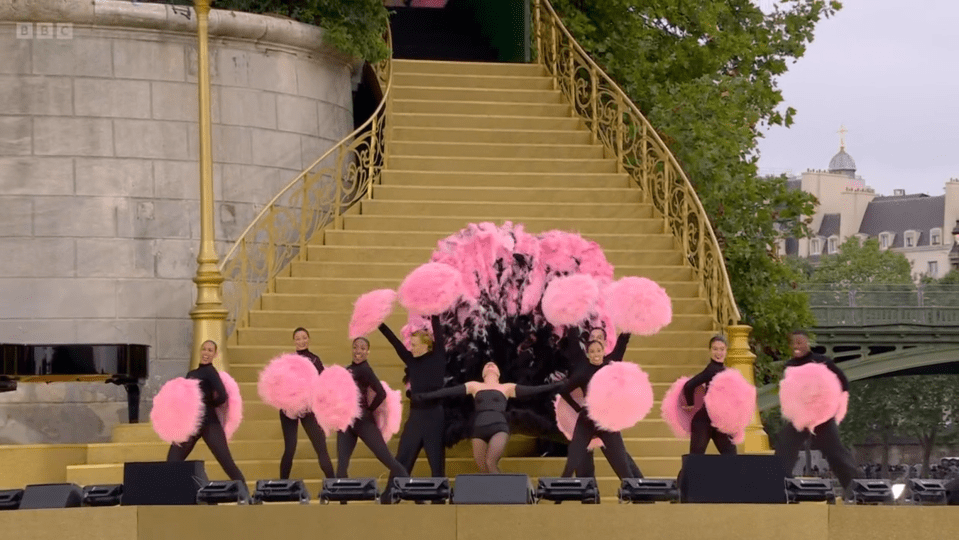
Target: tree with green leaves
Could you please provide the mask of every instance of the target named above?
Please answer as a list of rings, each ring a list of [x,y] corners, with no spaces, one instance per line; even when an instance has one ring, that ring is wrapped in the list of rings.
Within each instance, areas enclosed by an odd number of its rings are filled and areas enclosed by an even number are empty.
[[[803,277],[778,259],[775,246],[782,238],[808,236],[807,220],[814,210],[814,197],[802,191],[787,189],[785,178],[759,178],[757,144],[761,127],[792,124],[796,110],[781,106],[783,99],[776,82],[791,62],[802,56],[818,21],[835,13],[841,6],[832,0],[796,0],[778,5],[772,13],[764,13],[750,0],[702,0],[695,3],[681,0],[553,0],[564,22],[586,51],[617,81],[658,131],[692,181],[714,227],[724,253],[734,293],[745,323],[754,327],[759,383],[766,382],[768,355],[788,351],[787,332],[814,323],[804,293],[794,287]]]
[[[851,445],[859,444],[878,439],[882,446],[881,469],[883,478],[887,478],[891,443],[894,437],[898,434],[905,416],[903,413],[909,388],[897,378],[888,377],[852,382],[850,389],[850,398],[847,416],[840,425],[840,433],[844,443]]]
[[[921,476],[926,478],[929,472],[930,458],[934,446],[947,442],[954,442],[955,424],[956,415],[959,411],[959,375],[950,374],[946,375],[898,377],[905,382],[906,399],[901,426],[902,433],[917,438],[922,446],[923,458]]]

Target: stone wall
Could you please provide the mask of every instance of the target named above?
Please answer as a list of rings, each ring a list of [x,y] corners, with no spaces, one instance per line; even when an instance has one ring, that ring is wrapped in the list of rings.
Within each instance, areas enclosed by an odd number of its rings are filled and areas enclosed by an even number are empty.
[[[150,377],[144,392],[141,418],[147,418],[150,398],[163,382],[188,370],[193,328],[188,314],[195,297],[194,277],[199,234],[197,111],[195,13],[167,5],[95,0],[39,0],[0,5],[0,200],[0,343],[139,343],[151,345]],[[321,29],[282,19],[214,10],[210,17],[214,180],[217,244],[221,257],[266,203],[296,175],[352,130],[351,60],[323,44]],[[113,426],[126,417],[125,391],[110,384],[21,384],[19,391],[0,394],[0,443],[90,442],[108,440]],[[63,25],[57,39],[41,39],[42,23]]]

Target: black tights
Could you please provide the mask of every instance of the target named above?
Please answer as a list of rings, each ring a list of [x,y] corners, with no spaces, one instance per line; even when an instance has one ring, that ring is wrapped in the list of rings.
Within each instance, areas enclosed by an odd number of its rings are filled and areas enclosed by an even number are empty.
[[[391,477],[409,477],[408,472],[392,455],[378,427],[369,414],[365,413],[363,417],[356,420],[353,426],[344,431],[338,432],[337,441],[337,450],[338,460],[336,477],[341,478],[348,478],[348,470],[351,457],[359,437],[370,449],[378,460],[389,468]]]
[[[702,407],[693,417],[691,421],[691,428],[689,454],[705,454],[708,445],[711,439],[721,455],[733,455],[737,454],[737,448],[733,443],[730,436],[713,427],[705,407]]]
[[[487,441],[477,438],[472,438],[472,444],[474,459],[481,473],[491,473],[498,474],[501,472],[498,467],[499,462],[506,448],[509,438],[509,432],[497,432]]]
[[[821,450],[831,469],[839,480],[844,489],[848,489],[851,482],[858,475],[859,470],[850,450],[843,445],[840,439],[838,427],[834,419],[830,420],[814,428],[811,434],[809,430],[797,431],[791,423],[786,422],[778,434],[775,454],[781,461],[785,476],[792,476],[792,472],[798,458],[800,450],[808,439],[812,436],[812,447]]]
[[[185,461],[201,436],[218,462],[230,479],[242,482],[245,489],[245,478],[235,463],[231,455],[224,430],[216,415],[207,415],[199,432],[181,445],[171,445],[168,452],[167,461],[174,462]]]
[[[310,440],[318,458],[319,464],[326,478],[335,478],[335,473],[327,450],[325,434],[321,427],[319,426],[313,413],[309,413],[299,419],[287,417],[281,410],[280,420],[284,441],[284,451],[280,463],[280,479],[289,479],[297,444],[298,434],[298,426],[302,422],[303,428]]]
[[[583,412],[577,420],[569,447],[567,461],[562,474],[563,477],[571,477],[576,469],[580,468],[588,454],[587,447],[590,441],[595,437],[599,437],[604,443],[603,451],[613,469],[620,479],[637,477],[628,464],[628,458],[624,442],[619,432],[610,432],[601,430]]]
[[[580,464],[575,468],[575,475],[580,478],[595,477],[595,472],[594,451],[589,450]],[[626,454],[627,464],[630,470],[631,476],[635,478],[645,478],[638,466],[635,462],[631,455],[627,452]],[[608,462],[611,459],[604,445],[601,449]]]

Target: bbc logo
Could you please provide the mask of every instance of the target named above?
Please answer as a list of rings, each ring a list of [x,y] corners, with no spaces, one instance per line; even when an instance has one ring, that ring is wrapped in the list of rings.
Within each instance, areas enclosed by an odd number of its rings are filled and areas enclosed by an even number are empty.
[[[73,39],[73,23],[17,23],[16,28],[16,35],[17,39]]]

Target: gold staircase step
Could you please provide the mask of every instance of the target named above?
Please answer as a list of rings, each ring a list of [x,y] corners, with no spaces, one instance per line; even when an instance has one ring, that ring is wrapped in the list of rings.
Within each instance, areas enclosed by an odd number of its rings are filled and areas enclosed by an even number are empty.
[[[388,157],[388,166],[400,169],[413,169],[443,171],[463,171],[467,172],[476,171],[501,172],[544,172],[611,173],[616,172],[616,165],[614,161],[603,159],[530,159],[483,158],[416,156],[394,155]]]
[[[422,60],[394,59],[392,63],[394,74],[406,74],[410,73],[425,74],[474,75],[531,77],[536,76],[543,77],[546,73],[544,68],[537,64],[514,63],[464,62],[451,62]]]
[[[526,231],[533,234],[553,230],[573,230],[586,237],[602,234],[634,234],[649,235],[663,233],[663,220],[648,218],[535,218],[519,219],[509,216],[487,215],[483,216],[469,215],[462,217],[399,215],[386,216],[372,215],[358,215],[343,217],[344,226],[347,230],[360,231],[371,231],[392,230],[396,231],[441,230],[457,231],[466,227],[470,224],[488,221],[496,223],[502,223],[508,220],[523,224]],[[485,207],[478,204],[474,211],[486,211]]]
[[[640,204],[642,195],[637,191],[626,188],[616,189],[580,189],[572,188],[549,191],[532,188],[504,188],[465,186],[434,187],[387,185],[382,185],[375,189],[374,198],[384,200],[398,200],[405,199],[462,202],[471,202],[479,209],[483,208],[483,203],[491,202],[570,203],[581,203],[587,199],[594,204],[618,204],[627,203]],[[451,229],[450,234],[457,232]]]
[[[325,230],[324,235],[324,244],[339,246],[362,246],[377,247],[381,246],[398,247],[410,247],[435,246],[439,240],[445,238],[457,231],[441,232],[412,232]],[[663,234],[651,235],[623,234],[591,235],[588,240],[595,241],[606,249],[624,250],[637,249],[665,250],[674,248],[676,241],[672,234]]]
[[[533,75],[514,75],[458,74],[442,73],[438,74],[397,71],[393,77],[392,84],[396,87],[414,87],[418,86],[459,88],[524,89],[553,90],[553,81],[539,74]]]
[[[512,116],[508,115],[478,115],[444,114],[392,113],[393,127],[425,127],[509,130],[513,129],[526,130],[561,130],[565,131],[584,128],[583,121],[577,117]]]
[[[486,101],[438,101],[430,99],[404,99],[394,101],[393,108],[394,113],[459,115],[480,116],[519,116],[541,118],[572,118],[572,111],[569,105],[564,103],[521,103]]]
[[[499,202],[497,203],[483,203],[482,208],[484,213],[493,216],[510,216],[499,220],[509,219],[515,224],[531,218],[562,219],[557,217],[576,219],[590,218],[653,219],[653,210],[650,205],[613,203],[600,205],[589,203],[535,203]],[[412,216],[419,215],[435,217],[454,216],[467,216],[476,211],[478,205],[474,202],[439,202],[431,200],[397,200],[372,199],[362,201],[360,207],[360,216]],[[661,224],[663,219],[655,218]]]
[[[568,188],[581,189],[604,189],[629,188],[629,178],[623,173],[595,173],[588,175],[573,173],[519,173],[497,172],[456,172],[409,170],[384,170],[381,185],[396,185],[430,187],[469,186],[503,187],[546,189]],[[378,185],[373,192],[379,191]]]
[[[602,146],[589,144],[565,145],[557,143],[551,144],[511,143],[504,144],[486,143],[428,142],[412,142],[394,141],[391,145],[391,154],[398,156],[418,156],[460,158],[542,159],[546,158],[569,159],[604,159],[604,150]]]
[[[563,95],[558,90],[495,89],[453,88],[421,86],[399,86],[392,88],[391,93],[394,100],[421,100],[467,102],[498,102],[502,103],[567,104]]]
[[[590,133],[582,130],[536,130],[532,129],[503,131],[505,130],[453,128],[442,129],[436,128],[404,127],[393,129],[392,136],[392,142],[409,141],[435,141],[469,143],[509,143],[542,144],[552,143],[561,144],[592,144],[592,139]],[[400,103],[394,103],[394,112],[396,107]],[[436,112],[432,110],[427,112]]]

